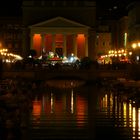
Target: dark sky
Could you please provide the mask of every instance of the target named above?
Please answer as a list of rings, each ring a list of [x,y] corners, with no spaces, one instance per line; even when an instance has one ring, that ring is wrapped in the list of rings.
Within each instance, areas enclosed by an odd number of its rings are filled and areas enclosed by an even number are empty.
[[[136,1],[134,0],[97,0],[96,4],[98,8],[97,9],[98,17],[103,18],[107,18],[118,19],[124,15],[127,15],[128,11],[127,12],[127,7],[130,3]]]
[[[22,14],[21,13],[21,5],[22,1],[21,3],[22,0],[7,0],[9,1],[5,0],[2,0],[0,3],[0,16],[14,16]]]
[[[99,17],[105,17],[110,16],[111,18],[111,16],[115,18],[116,16],[116,18],[122,16],[120,15],[125,15],[127,12],[126,7],[129,3],[135,1],[133,0],[96,0],[97,6],[99,10],[97,12]],[[21,15],[22,11],[21,13],[21,6],[22,0],[12,0],[6,1],[8,0],[3,0],[2,2],[1,0],[0,9],[0,16],[16,16]],[[99,11],[104,11],[102,12]]]

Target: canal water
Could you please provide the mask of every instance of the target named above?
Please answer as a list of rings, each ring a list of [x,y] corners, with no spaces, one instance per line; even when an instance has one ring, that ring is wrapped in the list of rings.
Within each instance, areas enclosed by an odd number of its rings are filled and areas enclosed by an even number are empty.
[[[95,83],[91,83],[87,84],[83,81],[69,80],[54,80],[45,82],[45,87],[40,86],[40,89],[35,89],[29,104],[25,105],[25,102],[21,103],[21,111],[17,110],[9,110],[10,117],[6,119],[4,118],[4,114],[1,118],[0,137],[3,140],[61,140],[65,139],[72,140],[97,140],[101,139],[114,140],[125,140],[140,139],[140,108],[134,104],[134,101],[129,99],[127,92],[129,91],[123,89],[119,90],[113,86],[112,82]],[[23,103],[25,108],[22,108]],[[14,112],[13,114],[10,112]]]

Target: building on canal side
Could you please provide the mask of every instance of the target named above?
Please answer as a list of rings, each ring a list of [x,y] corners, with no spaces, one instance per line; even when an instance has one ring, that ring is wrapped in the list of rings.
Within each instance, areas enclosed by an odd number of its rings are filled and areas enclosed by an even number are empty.
[[[68,56],[72,53],[80,58],[87,56],[92,59],[96,59],[99,55],[106,54],[109,50],[118,49],[127,49],[131,50],[134,43],[138,45],[139,40],[139,6],[138,2],[132,4],[128,6],[128,17],[127,15],[117,19],[109,18],[109,15],[106,15],[106,18],[100,17],[98,15],[99,11],[96,0],[81,0],[72,0],[68,1],[64,0],[22,0],[22,13],[21,17],[3,17],[5,18],[0,17],[0,46],[7,48],[11,51],[19,54],[26,57],[31,49],[36,50],[38,56],[42,55],[42,53],[55,52],[61,56]],[[101,16],[105,15],[103,12]]]
[[[88,56],[93,59],[94,59],[95,55],[95,46],[96,28],[95,30],[96,24],[96,3],[93,1],[66,1],[62,0],[58,1],[57,0],[49,1],[42,0],[38,1],[32,0],[23,0],[23,7],[22,5],[23,13],[23,23],[24,27],[23,34],[23,54],[27,54],[25,53],[28,52],[28,49],[34,49],[37,51],[37,55],[40,56],[43,52],[47,53],[50,51],[57,53],[60,56],[67,56],[71,54],[72,53],[76,56],[80,58],[82,58],[86,56]]]
[[[22,8],[23,14],[23,23],[24,27],[23,34],[23,55],[31,49],[36,49],[38,57],[43,53],[47,53],[50,51],[57,53],[60,56],[68,56],[72,53],[79,58],[82,58],[87,56],[94,60],[98,58],[98,56],[107,54],[110,50],[117,49],[115,50],[123,49],[127,49],[128,43],[127,44],[128,38],[128,19],[126,16],[119,19],[101,19],[97,17],[97,13],[98,9],[97,8],[96,1],[84,0],[83,1],[75,0],[68,1],[62,0],[32,0],[23,0]]]

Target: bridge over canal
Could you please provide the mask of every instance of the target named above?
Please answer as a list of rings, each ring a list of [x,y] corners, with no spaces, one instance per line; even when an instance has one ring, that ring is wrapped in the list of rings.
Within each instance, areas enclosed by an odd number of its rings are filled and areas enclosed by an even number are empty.
[[[10,71],[4,71],[2,74],[2,78],[23,78],[39,80],[43,80],[56,79],[60,78],[61,79],[69,79],[67,78],[76,79],[80,79],[88,81],[89,80],[94,80],[98,78],[124,78],[129,77],[129,75],[128,70],[99,70],[95,69],[91,70],[76,70],[60,71],[54,70],[56,71],[45,70],[39,69],[41,70],[30,70]]]

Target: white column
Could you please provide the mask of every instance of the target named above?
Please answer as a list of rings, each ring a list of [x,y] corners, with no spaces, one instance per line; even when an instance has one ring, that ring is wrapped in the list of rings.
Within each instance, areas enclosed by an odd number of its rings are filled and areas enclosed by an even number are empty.
[[[77,34],[74,34],[73,37],[73,47],[74,55],[77,56]]]
[[[64,33],[63,38],[63,56],[66,56],[67,54],[66,41],[66,35]]]
[[[88,57],[88,35],[85,34],[84,36],[85,38],[85,56]]]
[[[55,40],[55,34],[52,34],[52,52],[56,53],[55,52],[55,43],[56,45]]]

